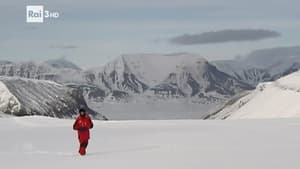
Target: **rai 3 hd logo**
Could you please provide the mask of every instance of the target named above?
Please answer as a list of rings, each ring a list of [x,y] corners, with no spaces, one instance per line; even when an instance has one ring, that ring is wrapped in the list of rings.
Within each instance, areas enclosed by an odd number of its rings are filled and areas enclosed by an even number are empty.
[[[29,23],[42,23],[46,20],[44,19],[56,19],[60,17],[59,12],[55,11],[46,10],[43,5],[27,5],[26,8],[26,22]]]

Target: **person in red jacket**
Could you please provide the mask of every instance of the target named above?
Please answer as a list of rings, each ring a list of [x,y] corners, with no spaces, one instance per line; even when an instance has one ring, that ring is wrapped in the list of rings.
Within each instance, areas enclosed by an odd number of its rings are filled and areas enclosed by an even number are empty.
[[[93,123],[91,119],[87,114],[84,108],[79,110],[80,115],[77,118],[74,124],[73,125],[73,129],[78,131],[78,137],[80,145],[79,150],[80,155],[85,155],[86,153],[86,149],[88,145],[88,143],[90,136],[90,132],[89,130],[93,128]]]

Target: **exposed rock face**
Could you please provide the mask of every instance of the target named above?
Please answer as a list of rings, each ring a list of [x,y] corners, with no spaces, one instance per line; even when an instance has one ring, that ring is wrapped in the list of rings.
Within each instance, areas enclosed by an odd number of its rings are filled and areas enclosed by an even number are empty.
[[[0,77],[1,89],[1,98],[3,98],[0,103],[1,107],[0,108],[2,112],[13,115],[17,116],[32,115],[41,115],[62,118],[70,118],[76,116],[79,108],[83,107],[87,109],[90,115],[96,119],[106,119],[102,115],[88,108],[82,93],[83,91],[78,88],[71,88],[51,81],[39,80],[28,79],[12,77]]]

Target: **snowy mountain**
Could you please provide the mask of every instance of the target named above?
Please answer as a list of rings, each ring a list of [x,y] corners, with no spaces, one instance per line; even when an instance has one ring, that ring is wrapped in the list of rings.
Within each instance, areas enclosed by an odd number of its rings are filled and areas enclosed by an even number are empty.
[[[244,90],[249,90],[252,88],[248,85],[238,81],[234,78],[220,71],[215,67],[202,58],[193,58],[190,60],[186,60],[178,66],[176,72],[171,72],[165,80],[161,83],[151,88],[156,94],[169,95],[176,95],[183,96],[204,98],[211,97],[211,99],[221,98],[225,96],[231,96]]]
[[[65,83],[76,82],[83,82],[83,78],[81,74],[81,69],[72,63],[64,59],[56,59],[58,60],[53,60],[47,61],[43,63],[29,62],[23,62],[17,63],[6,61],[1,61],[0,64],[0,76],[19,77],[32,79],[49,80],[57,82]]]
[[[110,119],[119,120],[142,119],[199,119],[204,117],[214,111],[229,98],[242,91],[253,89],[250,85],[243,83],[228,75],[218,70],[205,59],[201,56],[187,53],[176,53],[172,54],[138,54],[124,55],[120,57],[100,68],[89,69],[84,72],[88,85],[93,86],[89,88],[85,88],[86,93],[85,97],[89,106],[93,109],[101,112]]]
[[[112,92],[119,91],[120,91],[120,93],[124,92],[135,93],[141,93],[145,91],[148,87],[145,83],[138,79],[138,78],[132,71],[127,61],[124,57],[124,56],[120,58],[113,61],[109,63],[99,70],[93,71],[95,72],[91,71],[90,72],[86,71],[86,79],[87,79],[89,83],[96,84],[96,85]]]
[[[88,107],[83,97],[82,91],[74,88],[70,88],[60,84],[51,81],[39,80],[28,79],[15,77],[0,77],[0,112],[10,115],[20,116],[29,115],[41,115],[62,118],[70,118],[76,116],[79,108],[83,107],[87,108],[89,112],[94,118],[99,119],[105,119],[102,115],[97,113],[90,109]]]
[[[51,66],[55,68],[62,69],[69,69],[80,70],[82,69],[73,63],[69,61],[64,58],[60,58],[58,59],[54,59],[45,61],[44,63]]]
[[[223,72],[225,72],[230,75],[243,82],[248,84],[252,86],[256,86],[257,84],[261,82],[270,81],[273,79],[274,79],[274,74],[273,76],[269,73],[267,69],[262,68],[258,68],[254,66],[251,66],[245,63],[245,62],[233,60],[222,60],[218,61],[214,61],[213,64],[214,65],[220,70]]]
[[[98,112],[104,112],[109,119],[167,119],[202,118],[214,110],[216,106],[220,105],[229,98],[242,91],[252,89],[250,86],[220,71],[201,56],[187,53],[174,53],[172,54],[138,54],[124,55],[110,62],[102,67],[85,70],[81,70],[75,65],[64,59],[51,60],[43,63],[36,63],[32,62],[22,63],[3,62],[0,66],[0,76],[19,77],[31,79],[50,80],[81,91],[89,107]],[[153,109],[153,105],[158,105],[157,110],[158,114],[150,113]]]
[[[226,106],[222,109],[208,118],[218,119],[222,119],[253,118],[269,118],[292,117],[300,117],[300,106],[299,102],[300,98],[300,70],[287,76],[281,78],[273,82],[268,82],[259,84],[255,90],[244,96],[240,98],[236,98],[232,101],[228,102]]]
[[[296,46],[292,47],[282,47],[274,48],[260,49],[252,52],[244,58],[243,57],[242,61],[250,65],[260,68],[264,68],[268,70],[271,75],[275,75],[280,73],[283,72],[291,67],[295,63],[300,63],[300,46]]]
[[[86,77],[90,83],[94,83],[103,88],[114,91],[121,91],[131,93],[141,93],[150,88],[156,85],[166,79],[170,73],[176,71],[176,66],[186,59],[184,55],[176,54],[172,55],[156,54],[132,54],[130,55],[124,55],[107,64],[103,67],[98,69],[90,70],[86,70]]]
[[[40,79],[51,80],[55,80],[55,76],[49,73],[50,71],[51,73],[51,68],[45,65],[39,64],[37,64],[33,62],[13,63],[14,62],[1,62],[0,67],[0,74],[1,76],[18,77],[34,79]]]
[[[0,76],[19,77],[32,79],[49,80],[59,83],[68,88],[72,88],[82,92],[81,96],[90,108],[98,112],[101,112],[110,119],[165,119],[208,118],[228,100],[237,99],[243,96],[245,92],[254,88],[259,82],[270,81],[291,73],[299,69],[300,65],[297,61],[297,50],[291,49],[290,57],[285,61],[281,55],[276,56],[276,62],[260,60],[267,52],[267,58],[270,59],[268,52],[262,51],[254,52],[247,57],[234,60],[209,62],[204,58],[198,55],[186,53],[158,54],[157,53],[141,54],[130,54],[121,56],[101,67],[82,70],[74,64],[64,59],[59,59],[47,61],[43,63],[26,62],[24,63],[15,63],[7,61],[0,62]],[[39,97],[44,97],[41,92]],[[52,109],[56,109],[54,105]]]
[[[200,97],[205,98],[207,93],[216,93],[220,96],[231,96],[240,91],[251,89],[249,85],[245,84],[226,74],[218,70],[201,56],[185,53],[176,53],[174,54],[142,54],[124,55],[109,63],[102,68],[97,70],[87,70],[85,76],[88,82],[92,84],[96,84],[101,90],[112,92],[110,93],[118,92],[119,96],[126,96],[128,95],[145,93],[148,95],[151,93],[156,96],[179,97]]]
[[[254,51],[247,55],[233,60],[221,60],[213,62],[213,63],[219,70],[237,78],[237,79],[254,86],[261,82],[272,81],[277,79],[289,73],[291,73],[300,69],[300,49],[299,45],[294,47],[284,47],[276,48],[262,49]]]

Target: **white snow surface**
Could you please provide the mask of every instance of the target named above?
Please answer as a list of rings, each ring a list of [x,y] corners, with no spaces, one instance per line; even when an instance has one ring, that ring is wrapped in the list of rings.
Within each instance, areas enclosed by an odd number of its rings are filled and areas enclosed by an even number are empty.
[[[255,90],[249,94],[239,99],[233,104],[224,108],[224,109],[215,116],[218,118],[222,118],[226,117],[230,119],[251,118],[279,118],[296,117],[300,117],[300,106],[299,102],[300,98],[300,71],[299,71],[279,79],[276,81],[259,84]]]
[[[227,120],[223,121],[217,120],[208,121],[198,120],[149,121],[95,121],[95,126],[91,132],[91,138],[87,155],[82,157],[77,154],[78,143],[76,134],[72,129],[73,120],[63,120],[34,116],[28,117],[0,118],[0,131],[1,135],[0,154],[0,160],[1,168],[6,169],[72,169],[93,168],[116,169],[124,168],[137,169],[197,169],[201,168],[208,169],[296,169],[300,168],[299,158],[300,146],[299,141],[300,119],[238,120]]]

